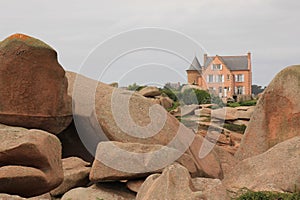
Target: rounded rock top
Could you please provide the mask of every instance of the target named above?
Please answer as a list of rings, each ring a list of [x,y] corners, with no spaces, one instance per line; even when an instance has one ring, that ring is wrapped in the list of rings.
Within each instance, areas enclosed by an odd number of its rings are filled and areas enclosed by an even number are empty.
[[[33,46],[39,48],[45,48],[53,50],[55,50],[47,44],[40,40],[24,34],[20,33],[16,33],[8,37],[1,42],[0,43],[0,48],[6,47],[9,44],[16,41],[25,43],[26,45]]]

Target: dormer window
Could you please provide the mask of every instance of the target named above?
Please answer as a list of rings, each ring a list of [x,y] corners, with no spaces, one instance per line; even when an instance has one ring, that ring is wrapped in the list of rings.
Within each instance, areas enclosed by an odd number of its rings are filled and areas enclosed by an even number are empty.
[[[220,64],[213,64],[212,66],[212,70],[222,70],[222,65]]]

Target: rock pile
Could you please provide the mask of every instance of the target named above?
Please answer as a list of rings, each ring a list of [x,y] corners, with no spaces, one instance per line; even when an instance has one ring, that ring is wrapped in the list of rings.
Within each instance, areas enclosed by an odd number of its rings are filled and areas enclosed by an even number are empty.
[[[141,91],[143,95],[113,87],[70,72],[65,73],[58,63],[55,51],[44,43],[28,36],[17,34],[0,43],[0,89],[1,93],[0,114],[0,130],[0,199],[40,199],[87,200],[104,199],[141,200],[156,199],[225,200],[230,199],[228,191],[235,191],[245,187],[254,190],[267,190],[283,192],[300,191],[298,167],[300,163],[299,112],[299,102],[296,97],[300,87],[300,66],[289,67],[276,77],[261,98],[243,139],[234,134],[229,135],[230,141],[242,140],[241,147],[235,156],[210,141],[215,138],[212,131],[206,139],[185,126],[163,108],[153,101],[160,92],[154,88],[146,88]],[[243,107],[236,109],[222,108],[229,112],[225,116],[226,121],[250,119],[252,108]],[[188,108],[193,115],[201,114],[219,119],[224,110],[211,110],[207,104],[193,108]],[[218,143],[226,143],[228,138],[219,137]],[[72,111],[70,107],[71,96],[74,104]],[[287,108],[283,103],[284,99],[288,101]],[[276,91],[280,92],[280,96],[276,96]],[[74,122],[70,125],[73,117]]]

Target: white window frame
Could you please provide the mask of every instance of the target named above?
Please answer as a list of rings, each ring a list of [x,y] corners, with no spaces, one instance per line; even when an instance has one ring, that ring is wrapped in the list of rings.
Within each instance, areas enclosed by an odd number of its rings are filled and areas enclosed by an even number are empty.
[[[222,64],[212,64],[211,68],[213,69],[211,70],[222,70]]]
[[[223,74],[219,74],[218,76],[217,74],[215,80],[216,78],[216,82],[221,83],[225,82],[224,81],[224,75]]]
[[[207,74],[207,81],[208,83],[212,83],[215,82],[215,77],[213,75],[209,74],[208,76]]]
[[[244,74],[239,74],[235,75],[235,81],[238,82],[244,82]]]

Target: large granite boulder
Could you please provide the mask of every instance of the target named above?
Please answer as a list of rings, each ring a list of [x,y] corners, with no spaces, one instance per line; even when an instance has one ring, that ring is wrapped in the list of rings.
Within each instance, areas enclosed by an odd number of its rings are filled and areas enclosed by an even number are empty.
[[[300,135],[300,103],[299,99],[300,89],[300,66],[291,66],[281,71],[272,81],[264,92],[256,107],[249,124],[246,130],[242,141],[240,147],[235,156],[240,160],[263,153],[273,146],[292,137]]]
[[[56,134],[68,127],[72,120],[71,97],[67,95],[67,81],[64,70],[58,62],[56,51],[42,41],[22,34],[16,34],[9,37],[0,43],[0,123],[15,126],[41,129]]]
[[[300,191],[300,175],[299,171],[300,161],[300,135],[291,139],[285,141],[276,145],[265,152],[259,155],[251,157],[239,162],[231,171],[231,173],[228,173],[222,183],[226,186],[226,188],[232,191],[238,191],[239,189],[246,188],[256,191],[266,191],[289,192],[293,192]]]
[[[98,82],[72,72],[67,72],[66,76],[68,77],[69,85],[69,94],[73,94],[74,107],[74,120],[79,137],[89,151],[94,155],[96,151],[99,141],[116,141],[126,143],[157,144],[178,150],[182,154],[188,149],[189,145],[193,142],[195,135],[193,131],[187,128],[171,115],[162,107],[154,103],[150,100],[137,93],[112,87],[100,82]]]
[[[18,195],[25,197],[28,197],[40,195],[50,191],[63,182],[63,172],[61,158],[61,146],[59,140],[52,134],[39,130],[29,130],[22,128],[3,126],[0,126],[0,161],[1,165],[0,170],[0,193],[4,193]]]

